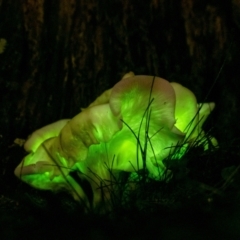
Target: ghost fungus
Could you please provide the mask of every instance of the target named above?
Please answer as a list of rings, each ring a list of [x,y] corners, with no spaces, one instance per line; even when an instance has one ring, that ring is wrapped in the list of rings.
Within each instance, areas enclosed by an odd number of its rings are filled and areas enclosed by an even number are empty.
[[[171,84],[175,92],[176,98],[177,99],[175,109],[175,117],[176,121],[175,125],[178,129],[186,134],[185,138],[187,139],[187,142],[192,142],[200,136],[201,136],[202,131],[202,125],[206,120],[209,114],[214,110],[215,104],[213,103],[208,103],[198,104],[195,96],[190,90],[177,83],[173,82],[169,84]],[[214,145],[218,143],[213,139]]]
[[[150,177],[161,180],[166,170],[163,160],[171,154],[180,146],[189,146],[201,135],[204,139],[204,133],[201,128],[203,123],[214,107],[214,103],[197,104],[196,98],[192,92],[178,83],[170,83],[162,78],[149,76],[135,76],[132,72],[124,76],[122,80],[101,95],[83,111],[70,120],[61,120],[35,131],[25,144],[25,148],[29,153],[15,169],[15,175],[32,186],[41,189],[56,191],[64,189],[70,193],[76,200],[80,200],[88,206],[96,207],[102,202],[103,198],[109,200],[116,187],[108,183],[118,178],[121,171],[134,172],[146,167]],[[77,171],[80,178],[88,181],[93,191],[92,203],[87,203],[87,197],[83,189],[70,175],[70,171]],[[174,156],[180,158],[184,153],[185,147]]]
[[[39,129],[32,133],[28,140],[26,141],[24,145],[24,149],[28,152],[33,151],[31,152],[35,152],[38,147],[39,147],[41,143],[50,138],[58,136],[61,130],[66,124],[70,119],[64,119],[56,122],[43,127],[40,129]]]

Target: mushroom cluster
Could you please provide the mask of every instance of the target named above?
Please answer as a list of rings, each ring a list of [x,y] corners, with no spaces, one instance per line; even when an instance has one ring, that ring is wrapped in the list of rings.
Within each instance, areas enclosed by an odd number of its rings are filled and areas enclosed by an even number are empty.
[[[69,192],[75,200],[81,201],[87,206],[97,207],[103,199],[110,199],[111,194],[114,190],[114,183],[103,188],[103,183],[110,182],[117,178],[122,171],[134,173],[146,167],[149,177],[158,180],[162,180],[168,170],[163,161],[170,156],[174,159],[181,159],[187,148],[197,143],[203,143],[206,136],[201,126],[214,108],[214,103],[202,103],[198,104],[195,96],[190,90],[175,82],[169,82],[159,77],[147,76],[136,76],[130,72],[123,77],[113,88],[106,91],[87,107],[72,119],[66,119],[53,123],[35,131],[25,143],[24,148],[28,153],[14,171],[15,175],[25,182],[38,189],[57,191],[65,190]],[[71,175],[73,171],[77,172],[79,178],[88,181],[92,190],[92,197],[91,201],[77,180]],[[217,141],[211,137],[211,144],[217,145]],[[206,150],[209,145],[205,145]]]

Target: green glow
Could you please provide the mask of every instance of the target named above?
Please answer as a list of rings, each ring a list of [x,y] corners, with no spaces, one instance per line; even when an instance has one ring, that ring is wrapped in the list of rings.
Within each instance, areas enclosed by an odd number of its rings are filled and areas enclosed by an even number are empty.
[[[60,131],[67,123],[70,119],[62,119],[64,120],[60,120],[52,124],[50,124],[39,129],[32,133],[30,137],[26,142],[24,146],[25,150],[28,152],[33,151],[31,152],[35,152],[40,145],[46,140],[50,138],[55,137],[59,135]]]
[[[202,131],[202,125],[214,107],[214,103],[197,104],[196,98],[190,90],[177,83],[170,83],[163,79],[156,77],[151,91],[153,76],[134,76],[130,73],[129,77],[124,78],[111,89],[107,90],[100,96],[87,108],[70,120],[61,120],[35,131],[25,144],[25,149],[31,153],[25,157],[15,170],[15,175],[32,186],[37,188],[58,191],[65,188],[77,200],[86,198],[81,188],[69,175],[69,171],[79,170],[79,176],[88,180],[92,186],[94,197],[93,206],[97,205],[101,198],[101,191],[99,187],[103,180],[108,181],[117,176],[122,171],[134,172],[143,168],[145,161],[150,177],[158,180],[162,179],[166,169],[163,160],[170,156],[174,159],[181,159],[187,149],[198,137],[201,131],[201,138],[205,137]],[[114,186],[103,189],[108,197]],[[213,137],[212,141],[216,146],[217,142]]]
[[[188,132],[189,134],[195,126],[198,121],[198,117],[196,117],[195,116],[198,110],[196,97],[194,95],[190,90],[177,83],[171,83],[171,84],[174,89],[176,96],[177,102],[176,100],[175,111],[175,117],[176,121],[175,126],[180,130],[183,132],[187,129],[187,127],[191,121],[193,121]],[[193,120],[194,116],[195,118],[194,120]]]

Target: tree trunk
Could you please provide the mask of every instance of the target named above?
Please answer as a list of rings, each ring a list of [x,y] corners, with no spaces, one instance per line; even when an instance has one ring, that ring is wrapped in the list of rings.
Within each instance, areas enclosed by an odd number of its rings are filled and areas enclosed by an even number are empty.
[[[239,111],[239,101],[238,97],[240,86],[238,79],[240,75],[239,60],[240,52],[239,48],[240,36],[240,3],[236,0],[228,1],[160,0],[138,1],[119,0],[115,1],[79,0],[0,0],[0,51],[0,78],[1,100],[0,104],[1,124],[0,135],[10,141],[17,137],[25,137],[33,130],[46,124],[62,118],[71,118],[79,112],[81,107],[85,107],[101,93],[115,84],[127,71],[133,71],[137,74],[158,75],[170,81],[176,81],[188,87],[196,94],[199,101],[215,101],[217,105],[213,121],[217,122],[216,132],[220,132],[218,138],[224,139],[226,130],[230,139],[240,128],[237,119],[229,118]],[[236,129],[229,133],[228,125],[235,125]],[[211,89],[211,94],[207,94]]]

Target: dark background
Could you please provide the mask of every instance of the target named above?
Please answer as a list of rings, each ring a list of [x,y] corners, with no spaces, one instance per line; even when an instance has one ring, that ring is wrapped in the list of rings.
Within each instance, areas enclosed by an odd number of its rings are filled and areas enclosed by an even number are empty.
[[[1,170],[0,208],[14,211],[19,205],[19,199],[12,195],[12,189],[18,182],[13,176],[13,169],[21,160],[24,153],[12,145],[15,138],[26,138],[33,130],[62,118],[71,118],[79,112],[81,107],[85,107],[105,90],[113,86],[126,72],[133,71],[137,75],[156,75],[171,81],[179,82],[193,91],[196,95],[199,102],[212,101],[216,103],[216,108],[205,125],[205,129],[212,129],[212,134],[216,137],[223,152],[221,160],[233,161],[234,157],[239,163],[239,142],[240,126],[239,122],[240,94],[240,0],[150,0],[146,1],[136,0],[18,0],[0,0],[0,38],[6,39],[7,44],[4,52],[0,54],[0,130]],[[199,215],[202,223],[207,222],[215,229],[223,229],[227,232],[237,233],[235,226],[239,225],[239,212],[223,213],[222,217]],[[185,225],[190,226],[191,239],[198,239],[195,233],[199,232],[193,221],[174,220],[167,215],[166,222],[173,222],[173,226],[165,230],[165,236],[185,236],[181,239],[189,239],[183,229]],[[33,218],[31,214],[21,223],[22,212],[17,218],[15,230],[19,230],[17,226],[25,227],[30,224],[35,232],[37,228],[32,226]],[[4,218],[10,230],[5,233],[15,236],[9,224],[16,218],[16,212],[9,215],[4,212]],[[146,217],[143,223],[148,223],[147,219],[151,218],[154,223],[149,231],[158,229],[157,218]],[[135,227],[127,222],[120,227],[130,232]],[[97,233],[103,231],[101,225],[89,239],[96,239]],[[216,208],[223,209],[231,205],[230,201]],[[203,234],[207,234],[209,228],[204,228]],[[233,220],[227,219],[230,215],[234,216]],[[232,234],[229,239],[235,239]],[[106,236],[98,239],[107,239]],[[178,214],[184,215],[184,211]]]
[[[217,139],[225,141],[226,133],[231,140],[239,131],[238,117],[239,103],[239,82],[240,70],[239,66],[240,54],[240,5],[239,1],[169,0],[135,1],[116,0],[97,1],[63,0],[59,1],[47,0],[28,0],[22,1],[0,0],[0,37],[7,40],[6,50],[0,55],[0,88],[1,92],[0,109],[0,133],[2,138],[11,140],[17,137],[25,137],[33,130],[46,124],[62,118],[71,118],[79,112],[81,107],[85,107],[106,89],[112,87],[127,71],[133,71],[137,74],[155,75],[160,76],[170,81],[176,81],[191,89],[196,95],[199,102],[206,100],[216,102],[213,124],[216,128]],[[220,77],[215,81],[220,71]],[[211,90],[210,96],[206,94]]]

